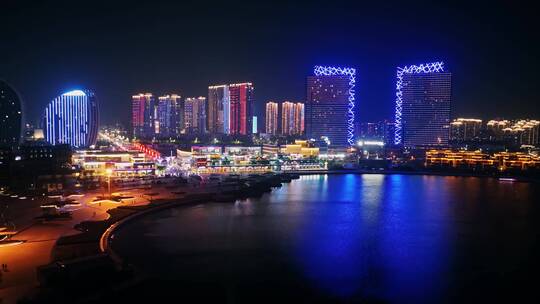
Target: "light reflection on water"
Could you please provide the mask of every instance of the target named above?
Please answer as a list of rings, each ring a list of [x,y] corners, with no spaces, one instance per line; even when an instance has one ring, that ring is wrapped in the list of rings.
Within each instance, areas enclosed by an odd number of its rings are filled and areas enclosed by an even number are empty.
[[[443,180],[435,178],[422,180],[425,187],[413,190],[409,176],[357,175],[347,175],[336,185],[337,189],[328,189],[335,192],[333,200],[323,207],[318,206],[320,212],[310,212],[310,217],[302,228],[296,243],[296,252],[298,261],[311,281],[319,287],[341,297],[349,297],[358,294],[367,295],[378,298],[393,294],[410,298],[423,298],[427,290],[436,293],[441,283],[437,275],[442,273],[448,262],[447,252],[452,240],[446,235],[447,223],[441,216],[448,203]],[[411,287],[423,285],[425,290]],[[402,193],[409,190],[415,192],[405,195]]]
[[[336,300],[376,299],[393,302],[440,302],[457,292],[456,284],[477,274],[471,265],[487,268],[499,268],[502,258],[503,271],[516,268],[516,261],[529,258],[526,250],[511,252],[510,256],[500,257],[496,251],[488,251],[496,243],[502,243],[511,248],[530,248],[536,240],[533,221],[538,214],[532,204],[535,193],[529,183],[503,184],[494,179],[424,176],[388,175],[346,175],[305,176],[258,198],[239,201],[233,204],[209,204],[188,208],[178,208],[147,217],[144,221],[136,222],[119,231],[112,246],[131,262],[159,275],[174,277],[181,273],[200,276],[203,280],[212,279],[236,282],[236,286],[243,286],[264,278],[277,294],[302,293],[297,289],[287,289],[289,285],[306,286],[305,294],[313,293]],[[143,234],[144,248],[134,251],[130,245]],[[161,262],[145,259],[148,254],[163,254]],[[156,263],[168,263],[163,268],[155,267]],[[509,231],[520,236],[510,235]],[[502,220],[504,227],[498,225]]]

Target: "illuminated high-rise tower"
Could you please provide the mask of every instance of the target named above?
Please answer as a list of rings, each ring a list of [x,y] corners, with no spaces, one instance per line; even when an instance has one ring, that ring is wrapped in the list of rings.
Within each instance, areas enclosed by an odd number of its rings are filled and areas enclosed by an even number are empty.
[[[451,74],[445,70],[443,61],[423,64],[399,67],[397,71],[395,123],[395,133],[394,144],[409,147],[448,146],[450,127],[451,97]]]
[[[304,124],[305,116],[305,107],[304,103],[297,102],[295,105],[294,118],[294,123],[293,134],[300,135],[304,133],[305,123]]]
[[[283,135],[299,135],[303,133],[304,129],[304,103],[295,103],[286,101],[282,103],[282,114],[281,118],[282,124],[281,123],[282,128],[281,131]]]
[[[228,85],[218,85],[214,86],[208,86],[208,129],[210,133],[214,133],[229,134],[230,130],[229,129],[230,120],[229,122],[230,108],[229,88]]]
[[[89,90],[73,90],[65,93],[53,99],[45,109],[43,124],[45,132],[45,139],[50,143],[54,145],[59,144],[68,144],[76,148],[92,146],[96,143],[99,125],[98,106],[97,101],[93,92]]]
[[[252,83],[229,84],[230,104],[230,134],[237,134],[244,135],[251,134],[252,132],[253,102],[254,104],[253,91],[254,89]]]
[[[21,137],[22,119],[22,108],[21,99],[13,88],[3,81],[0,81],[0,146],[15,147],[19,142]]]
[[[305,105],[305,119],[306,135],[310,138],[319,140],[322,137],[327,137],[331,144],[335,146],[350,146],[354,145],[355,134],[355,117],[354,113],[355,101],[355,84],[356,70],[351,68],[315,66],[314,71],[314,76],[307,77],[307,101]]]
[[[133,137],[140,137],[144,136],[144,128],[145,106],[145,94],[132,95],[132,119],[131,119],[133,131]]]
[[[278,103],[269,101],[271,102],[266,102],[266,107],[265,132],[268,134],[276,135],[278,131]]]
[[[206,97],[192,97],[190,98],[186,98],[184,104],[184,123],[185,129],[187,133],[193,133],[202,134],[206,132]]]
[[[160,136],[175,136],[179,134],[183,128],[183,110],[181,96],[176,94],[161,96],[158,99],[158,106],[157,117],[159,122],[158,127]]]
[[[156,104],[154,96],[150,93],[140,93],[132,96],[132,119],[133,135],[136,137],[153,137],[156,132]]]
[[[281,104],[282,111],[281,112],[281,133],[284,135],[291,135],[292,133],[294,121],[294,103],[286,101]]]

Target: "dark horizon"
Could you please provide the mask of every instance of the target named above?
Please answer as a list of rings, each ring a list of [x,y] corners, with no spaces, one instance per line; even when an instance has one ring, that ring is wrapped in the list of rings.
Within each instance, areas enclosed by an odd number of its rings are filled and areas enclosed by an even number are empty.
[[[147,4],[114,3],[85,6],[64,2],[33,4],[11,1],[3,5],[0,22],[5,30],[0,51],[0,76],[17,90],[25,103],[25,121],[36,123],[46,104],[63,91],[78,88],[92,88],[101,104],[101,124],[120,122],[129,127],[131,94],[150,91],[155,94],[178,93],[184,96],[207,96],[207,85],[251,81],[255,86],[256,116],[262,116],[265,101],[304,101],[306,76],[310,75],[314,65],[350,66],[357,69],[357,103],[360,121],[393,120],[396,66],[444,61],[448,70],[453,73],[453,117],[506,118],[539,118],[540,110],[536,106],[540,93],[537,87],[540,46],[534,24],[534,11],[517,4],[501,2],[487,6],[471,3],[456,9],[449,5],[429,3],[392,3],[361,5],[346,1],[324,2],[320,1],[289,3],[230,3],[203,6],[194,2],[169,4],[158,2]]]

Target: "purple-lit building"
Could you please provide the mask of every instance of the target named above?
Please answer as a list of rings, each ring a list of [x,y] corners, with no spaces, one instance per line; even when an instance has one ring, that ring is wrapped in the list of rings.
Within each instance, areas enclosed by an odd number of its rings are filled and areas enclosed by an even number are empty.
[[[355,134],[355,117],[354,113],[355,101],[355,82],[356,70],[352,68],[329,67],[315,66],[313,76],[308,76],[307,81],[307,96],[305,106],[305,128],[307,137],[311,139],[319,140],[323,137],[327,138],[331,145],[344,147],[354,145]]]
[[[230,108],[229,85],[216,85],[214,86],[209,86],[208,89],[207,116],[208,122],[208,129],[209,133],[214,134],[230,134]]]
[[[450,132],[451,94],[451,73],[445,70],[443,61],[424,64],[401,67],[397,70],[395,125],[395,135],[394,140],[395,144],[410,148],[440,146],[447,146]]]
[[[183,103],[180,95],[174,94],[169,95],[165,95],[158,98],[157,114],[158,122],[158,134],[163,137],[165,136],[174,137],[180,134],[183,129]]]
[[[206,133],[206,98],[201,96],[202,97],[190,97],[185,99],[184,104],[184,126],[186,133],[192,134],[202,134]]]

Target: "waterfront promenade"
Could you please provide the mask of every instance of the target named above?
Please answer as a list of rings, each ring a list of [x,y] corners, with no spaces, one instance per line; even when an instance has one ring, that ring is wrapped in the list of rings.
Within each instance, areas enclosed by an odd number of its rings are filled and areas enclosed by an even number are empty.
[[[10,239],[24,241],[15,245],[0,244],[0,262],[7,265],[7,271],[2,271],[0,286],[0,303],[15,303],[19,300],[32,295],[38,285],[36,267],[52,263],[52,253],[56,243],[61,237],[82,233],[74,228],[78,224],[85,221],[100,221],[109,218],[107,211],[120,206],[141,206],[146,205],[151,201],[163,201],[181,198],[182,194],[174,193],[176,189],[172,189],[166,184],[161,185],[154,185],[149,189],[131,189],[119,192],[131,198],[120,203],[107,200],[95,202],[96,197],[103,195],[101,191],[86,192],[82,197],[76,198],[80,205],[72,210],[72,217],[67,219],[46,220],[35,219],[42,214],[39,206],[32,202],[26,202],[27,207],[21,206],[14,213],[18,215],[14,220],[21,229]],[[186,194],[202,191],[193,184],[188,184],[181,188]],[[211,184],[204,188],[211,190]],[[147,196],[148,192],[152,192],[152,197]],[[14,202],[22,205],[22,202]]]

